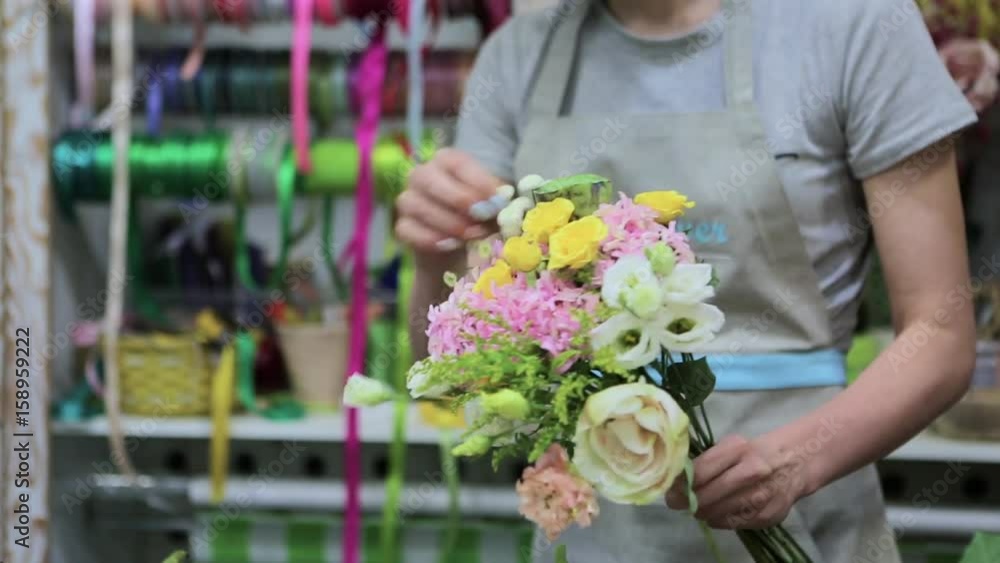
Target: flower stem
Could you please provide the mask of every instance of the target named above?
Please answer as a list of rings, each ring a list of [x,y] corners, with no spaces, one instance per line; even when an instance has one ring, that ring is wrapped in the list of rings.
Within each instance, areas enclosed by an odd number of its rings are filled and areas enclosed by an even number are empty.
[[[725,563],[725,559],[720,550],[712,532],[707,523],[701,520],[697,520],[704,536],[709,549],[717,563]]]
[[[568,563],[567,552],[567,547],[565,544],[561,544],[556,547],[555,552],[555,563]]]

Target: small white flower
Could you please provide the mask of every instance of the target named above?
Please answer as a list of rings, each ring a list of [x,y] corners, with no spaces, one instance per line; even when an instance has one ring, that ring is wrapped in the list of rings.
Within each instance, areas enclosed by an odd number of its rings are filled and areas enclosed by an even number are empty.
[[[616,360],[622,368],[629,370],[647,365],[655,361],[659,356],[662,349],[660,343],[661,335],[656,326],[628,312],[623,312],[613,316],[597,327],[591,333],[591,342],[594,349],[598,350],[612,345],[617,351]]]
[[[535,206],[532,197],[518,197],[509,203],[504,209],[500,211],[497,217],[497,222],[500,228],[501,234],[504,239],[522,235],[522,226],[525,214]]]
[[[648,259],[642,255],[631,255],[620,258],[604,275],[602,291],[602,299],[607,305],[617,308],[625,308],[637,316],[643,318],[650,318],[658,312],[663,302],[663,292],[660,281],[656,276]]]
[[[673,352],[694,352],[701,346],[711,341],[721,329],[724,323],[724,313],[713,305],[702,303],[697,303],[692,305],[684,305],[668,306],[657,316],[656,323],[661,329],[658,338],[660,345]]]
[[[692,305],[680,305],[663,307],[652,319],[642,319],[629,312],[616,314],[591,331],[591,344],[596,351],[612,345],[616,353],[616,360],[622,368],[629,370],[639,368],[655,361],[663,350],[674,352],[694,352],[699,347],[712,340],[723,325],[725,315],[716,307],[702,302]]]
[[[712,275],[712,265],[702,264],[677,264],[671,273],[665,279],[663,285],[665,301],[669,304],[697,304],[714,296],[715,292],[711,285]]]
[[[545,179],[541,176],[536,174],[532,174],[523,177],[517,184],[517,195],[522,196],[531,196],[533,190],[545,182]]]
[[[355,374],[348,379],[344,389],[343,404],[352,407],[372,407],[392,400],[395,395],[394,390],[388,385],[380,381],[359,374]]]
[[[429,360],[425,359],[415,363],[409,370],[407,376],[407,388],[412,398],[418,398],[422,397],[433,398],[439,398],[449,391],[448,385],[435,385],[430,380],[430,375],[427,369]]]

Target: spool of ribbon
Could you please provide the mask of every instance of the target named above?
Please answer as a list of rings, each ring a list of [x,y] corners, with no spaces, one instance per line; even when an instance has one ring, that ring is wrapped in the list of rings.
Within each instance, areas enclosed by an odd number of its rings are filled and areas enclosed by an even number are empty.
[[[229,137],[216,131],[197,135],[183,134],[164,135],[159,138],[135,136],[127,151],[132,187],[138,196],[145,198],[169,197],[181,199],[204,198],[209,201],[223,201],[231,196],[233,179],[227,169]],[[110,195],[113,152],[108,133],[85,131],[68,131],[54,142],[51,155],[53,182],[61,207],[68,212],[76,201],[107,201]],[[312,145],[311,154],[315,163],[313,173],[307,176],[295,175],[295,194],[309,196],[352,196],[359,181],[359,151],[356,142],[345,139],[322,139]],[[250,200],[273,200],[278,192],[274,184],[277,174],[278,150],[286,151],[285,131],[267,128],[253,132],[241,152],[254,157],[248,159],[248,192]],[[388,134],[379,140],[372,153],[374,190],[380,202],[391,203],[402,187],[412,164],[408,157],[404,137]],[[427,158],[436,149],[429,131],[419,149],[422,158]]]
[[[287,21],[294,18],[294,5],[287,0],[132,0],[138,17],[154,23],[186,21],[196,25],[199,17],[221,23],[234,24],[246,28],[254,21]],[[362,20],[374,17],[385,20],[389,17],[397,18],[404,32],[408,32],[410,26],[408,9],[397,0],[319,0],[312,7],[316,19],[328,26],[336,25],[344,17]],[[489,33],[496,29],[511,14],[511,0],[432,0],[428,5],[435,29],[439,19],[473,17],[477,19],[484,32]],[[106,10],[98,9],[98,21],[107,21]],[[198,2],[202,4],[201,15],[189,2]],[[96,0],[99,6],[107,0]],[[80,10],[80,5],[76,4],[73,10]]]
[[[202,114],[209,122],[216,113],[266,115],[285,112],[290,106],[290,54],[215,49],[205,52],[201,67],[190,80],[185,78],[187,60],[180,50],[141,52],[136,74],[147,98],[159,98],[145,100],[147,114],[153,113],[158,121],[168,114]],[[412,65],[407,59],[410,55],[400,52],[390,53],[387,79],[382,93],[383,115],[403,115],[410,106],[407,95],[414,80],[420,81],[426,94],[422,103],[416,106],[426,115],[453,117],[457,114],[475,54],[470,51],[441,50],[422,55],[418,78],[407,76]],[[358,60],[321,53],[311,53],[307,81],[309,117],[314,118],[320,130],[327,130],[335,117],[358,112],[357,100],[351,100],[348,76]],[[97,76],[95,93],[96,105],[106,106],[111,99],[105,78],[110,67],[99,58],[95,70]]]

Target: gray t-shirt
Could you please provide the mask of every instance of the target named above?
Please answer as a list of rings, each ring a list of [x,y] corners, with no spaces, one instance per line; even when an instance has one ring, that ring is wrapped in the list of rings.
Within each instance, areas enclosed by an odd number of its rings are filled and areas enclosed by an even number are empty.
[[[939,59],[913,0],[843,0],[837,3],[808,0],[753,0],[755,94],[771,155],[799,156],[777,158],[778,172],[788,191],[797,220],[829,306],[835,336],[842,349],[849,344],[867,270],[870,226],[859,181],[885,170],[975,121],[976,117]],[[568,90],[565,108],[569,114],[676,113],[712,111],[724,108],[723,38],[726,22],[722,12],[685,36],[660,39],[639,38],[627,31],[608,11],[603,2],[597,1],[581,31],[574,81]],[[468,84],[457,129],[456,147],[472,154],[499,177],[513,179],[513,157],[526,123],[525,103],[547,35],[551,12],[541,11],[515,16],[484,42]]]

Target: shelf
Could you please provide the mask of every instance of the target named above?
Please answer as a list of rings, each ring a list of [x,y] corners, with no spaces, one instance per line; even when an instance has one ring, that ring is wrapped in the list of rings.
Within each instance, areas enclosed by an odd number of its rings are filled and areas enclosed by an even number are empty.
[[[258,510],[279,509],[321,510],[326,511],[342,509],[346,503],[346,488],[342,482],[295,479],[281,479],[269,483],[262,489],[259,482],[232,479],[227,482],[223,503],[240,503],[241,507]],[[460,505],[463,516],[514,517],[518,515],[519,499],[512,484],[508,487],[467,486],[460,489]],[[447,514],[449,500],[447,488],[439,481],[428,480],[425,482],[404,487],[401,496],[400,512],[404,516],[418,514]],[[385,504],[385,483],[362,483],[360,494],[361,507],[367,511],[379,511]],[[193,506],[211,506],[211,484],[208,478],[191,479],[188,489],[189,500]]]
[[[345,440],[344,416],[339,413],[312,414],[303,419],[290,421],[274,421],[251,415],[236,415],[231,418],[231,437],[235,440],[281,440],[292,439],[308,442],[336,442]],[[923,434],[889,455],[887,459],[895,461],[926,461],[1000,464],[1000,443],[956,441]],[[125,433],[130,436],[183,439],[208,439],[211,434],[211,420],[206,417],[154,417],[124,416],[123,423]],[[364,441],[374,443],[388,443],[391,439],[392,405],[382,406],[360,410],[361,436]],[[53,433],[62,436],[105,436],[109,432],[106,416],[79,422],[54,422]],[[412,444],[438,444],[440,431],[423,423],[416,407],[410,406],[407,420],[407,441]]]
[[[252,415],[236,415],[231,418],[230,434],[232,440],[294,440],[304,442],[340,442],[346,438],[346,430],[343,413],[308,414],[304,419],[285,421],[275,421]],[[212,423],[209,417],[162,417],[124,416],[122,422],[125,435],[145,438],[184,439],[208,439],[211,435]],[[359,410],[362,441],[374,443],[387,443],[391,441],[393,413],[392,405],[383,405]],[[106,436],[110,430],[107,417],[102,416],[79,422],[53,422],[53,433],[58,436]],[[439,431],[424,424],[417,409],[410,407],[406,423],[408,442],[412,444],[439,444]]]
[[[906,537],[923,535],[928,536],[963,536],[981,532],[1000,533],[1000,512],[995,510],[946,508],[919,508],[895,506],[889,505],[887,509],[888,521],[892,527]]]
[[[888,456],[887,459],[895,461],[914,461],[963,462],[987,464],[1000,464],[1000,443],[952,440],[925,433],[918,436],[902,447]]]

